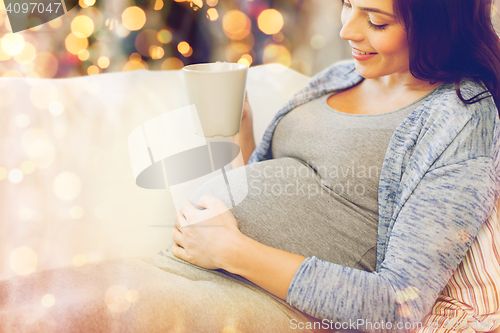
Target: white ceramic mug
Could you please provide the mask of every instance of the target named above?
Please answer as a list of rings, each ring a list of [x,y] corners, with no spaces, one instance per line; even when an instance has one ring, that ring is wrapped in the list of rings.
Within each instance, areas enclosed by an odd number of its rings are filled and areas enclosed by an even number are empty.
[[[195,122],[195,124],[201,124],[202,129],[195,125],[197,133],[206,137],[223,136],[232,136],[237,134],[240,129],[245,92],[248,66],[235,63],[220,62],[218,63],[208,63],[188,65],[183,68],[184,77],[187,88],[188,96],[190,103],[195,105],[197,110],[200,122]]]

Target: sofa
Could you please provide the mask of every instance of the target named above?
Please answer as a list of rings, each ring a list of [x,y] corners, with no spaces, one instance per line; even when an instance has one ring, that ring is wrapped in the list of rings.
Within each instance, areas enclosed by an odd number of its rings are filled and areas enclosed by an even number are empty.
[[[141,70],[63,79],[42,79],[0,78],[0,256],[0,281],[5,281],[63,267],[81,267],[121,258],[147,257],[169,246],[172,242],[169,226],[176,215],[172,195],[165,189],[147,189],[137,186],[132,171],[128,143],[128,137],[132,131],[148,120],[189,104],[186,93],[181,71],[152,71]],[[500,318],[500,228],[495,209],[471,249],[453,277],[454,283],[444,289],[441,300],[427,320],[427,327],[420,331],[446,332],[450,329],[431,327],[432,323],[442,323],[446,317],[453,316],[472,321]],[[261,138],[266,127],[282,104],[308,82],[307,77],[278,64],[250,67],[247,84],[248,97],[254,113],[254,134],[257,141]],[[475,329],[468,327],[456,330],[465,332],[494,330],[500,323],[493,321],[490,325]],[[13,290],[0,292],[0,305],[5,306],[14,297]],[[11,331],[26,331],[11,321]],[[42,305],[57,301],[49,297],[40,301]],[[480,251],[487,262],[475,262]],[[0,308],[0,321],[10,315]],[[464,276],[480,277],[466,282]],[[21,317],[29,322],[30,312]],[[482,275],[489,277],[485,286]]]

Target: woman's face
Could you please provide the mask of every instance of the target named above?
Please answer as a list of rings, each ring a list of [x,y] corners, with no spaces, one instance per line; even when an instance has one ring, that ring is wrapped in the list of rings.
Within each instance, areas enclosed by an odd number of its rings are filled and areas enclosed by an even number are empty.
[[[352,48],[352,53],[355,60],[357,71],[365,78],[371,79],[398,73],[405,74],[409,73],[409,50],[406,31],[402,23],[398,21],[393,12],[393,0],[343,0],[343,8],[341,18],[343,27],[340,33],[341,38],[348,41]]]

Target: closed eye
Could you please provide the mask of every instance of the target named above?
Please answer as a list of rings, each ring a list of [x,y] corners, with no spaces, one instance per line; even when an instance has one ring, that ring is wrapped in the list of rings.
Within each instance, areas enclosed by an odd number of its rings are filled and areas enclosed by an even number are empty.
[[[387,24],[381,25],[376,25],[374,24],[370,21],[368,21],[370,28],[371,28],[375,30],[385,30],[387,26]]]

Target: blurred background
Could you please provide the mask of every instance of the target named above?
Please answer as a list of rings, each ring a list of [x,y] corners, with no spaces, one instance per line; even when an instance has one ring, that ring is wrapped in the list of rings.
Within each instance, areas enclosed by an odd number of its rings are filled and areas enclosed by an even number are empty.
[[[142,69],[157,70],[175,70],[192,63],[219,61],[239,62],[252,66],[266,63],[279,62],[306,75],[313,75],[338,60],[351,57],[349,45],[339,38],[341,0],[83,0],[79,0],[78,6],[67,14],[54,20],[16,34],[12,33],[3,2],[0,0],[0,76],[56,78],[92,75],[101,73]]]
[[[157,70],[175,70],[192,63],[219,61],[239,62],[252,66],[266,63],[279,62],[304,74],[311,75],[340,59],[350,57],[350,47],[339,38],[341,0],[123,0],[79,0],[78,6],[66,14],[52,21],[18,33],[12,33],[3,1],[0,0],[0,76],[58,78],[91,75],[102,73],[142,69]]]

